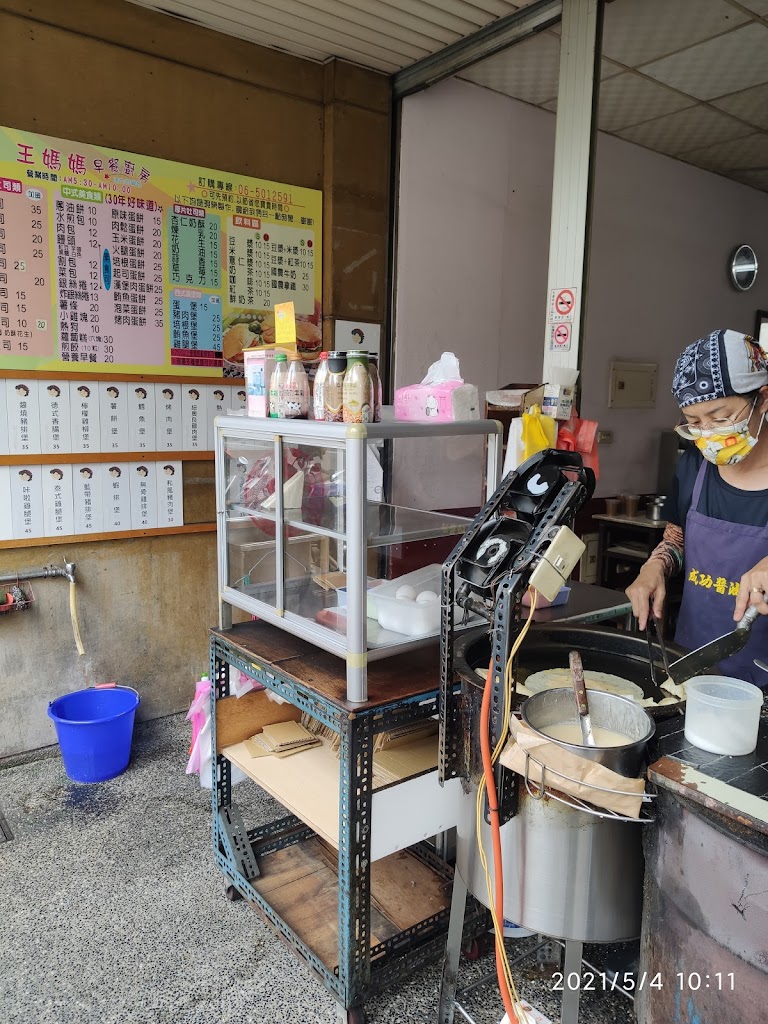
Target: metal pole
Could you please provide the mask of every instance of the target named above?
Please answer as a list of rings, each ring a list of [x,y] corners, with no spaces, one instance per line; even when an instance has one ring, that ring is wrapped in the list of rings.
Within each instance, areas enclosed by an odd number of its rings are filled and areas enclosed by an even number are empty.
[[[443,966],[439,1003],[438,1024],[453,1024],[455,1013],[455,1000],[467,897],[468,886],[457,869],[454,873],[451,907],[445,955]]]
[[[586,302],[594,164],[596,113],[599,90],[603,0],[563,0],[563,8],[553,184],[543,380],[550,381],[554,367],[578,368]]]
[[[63,566],[47,566],[36,569],[21,570],[17,572],[0,575],[0,584],[16,583],[20,580],[24,580],[61,577],[67,579],[72,583],[74,582],[75,568],[75,564],[65,562]]]
[[[345,507],[346,511],[347,564],[346,568],[347,586],[347,651],[346,662],[347,684],[347,701],[361,703],[367,701],[367,647],[366,602],[367,567],[366,474],[367,431],[364,424],[349,425],[347,436],[346,460],[347,498]]]
[[[583,942],[568,940],[565,942],[564,977],[561,1017],[561,1024],[578,1024],[580,995]],[[571,982],[572,975],[576,978]]]

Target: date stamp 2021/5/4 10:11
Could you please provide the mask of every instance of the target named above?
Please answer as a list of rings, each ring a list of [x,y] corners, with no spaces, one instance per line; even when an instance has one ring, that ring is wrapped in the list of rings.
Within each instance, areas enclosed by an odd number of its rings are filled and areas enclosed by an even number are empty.
[[[592,971],[565,973],[555,972],[552,977],[553,991],[612,991],[637,992],[647,989],[661,990],[667,987],[673,987],[680,991],[717,991],[728,992],[735,991],[735,972],[722,973],[678,972],[667,977],[658,972],[654,973],[644,972],[637,974],[630,972],[621,973]]]

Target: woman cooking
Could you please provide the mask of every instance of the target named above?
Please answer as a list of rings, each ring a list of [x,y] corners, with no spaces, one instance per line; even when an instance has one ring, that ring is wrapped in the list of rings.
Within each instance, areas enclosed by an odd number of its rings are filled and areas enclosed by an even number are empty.
[[[668,578],[684,570],[684,588],[675,641],[691,651],[732,630],[751,603],[760,611],[745,648],[719,665],[723,673],[767,687],[768,675],[754,664],[754,658],[768,660],[768,429],[763,429],[768,406],[768,355],[751,337],[724,329],[690,344],[677,361],[672,389],[684,419],[676,431],[696,446],[682,455],[664,517],[669,521],[661,544],[654,551],[627,592],[641,631],[646,626],[650,606],[657,617],[661,616]]]

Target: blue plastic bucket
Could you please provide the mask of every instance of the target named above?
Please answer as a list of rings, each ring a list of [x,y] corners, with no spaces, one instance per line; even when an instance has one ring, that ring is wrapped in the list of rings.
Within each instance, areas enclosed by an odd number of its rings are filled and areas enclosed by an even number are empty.
[[[113,685],[108,687],[94,687],[67,694],[51,702],[46,712],[54,722],[66,773],[71,780],[82,783],[93,783],[108,780],[123,773],[129,764],[135,713],[140,701],[139,694],[131,688]]]

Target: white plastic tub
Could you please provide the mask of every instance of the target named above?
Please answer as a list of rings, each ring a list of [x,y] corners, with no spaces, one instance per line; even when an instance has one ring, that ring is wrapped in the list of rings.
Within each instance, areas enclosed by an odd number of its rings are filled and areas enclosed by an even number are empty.
[[[442,569],[441,564],[432,564],[406,574],[393,580],[380,583],[373,591],[369,589],[367,597],[367,617],[374,619],[379,619],[379,598],[395,600],[397,592],[403,585],[409,585],[418,593],[429,590],[440,596],[441,591]],[[437,628],[440,619],[438,601]],[[422,632],[428,632],[430,627]]]
[[[763,691],[751,683],[733,678],[715,675],[698,677],[686,683],[685,739],[700,749],[719,754],[737,756],[752,753],[756,748],[761,708],[763,701]]]

